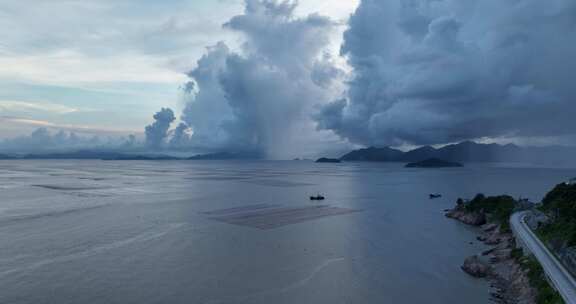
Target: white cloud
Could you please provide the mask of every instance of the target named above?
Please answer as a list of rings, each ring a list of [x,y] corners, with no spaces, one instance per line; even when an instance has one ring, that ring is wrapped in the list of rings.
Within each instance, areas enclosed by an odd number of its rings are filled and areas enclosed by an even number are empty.
[[[272,158],[283,158],[302,151],[295,151],[296,143],[311,142],[314,125],[310,118],[315,106],[332,99],[340,92],[338,84],[343,72],[333,66],[332,57],[325,54],[336,25],[330,18],[313,13],[302,17],[294,14],[295,2],[247,0],[245,12],[233,17],[224,25],[242,35],[244,42],[240,51],[232,51],[223,42],[210,49],[189,74],[198,91],[190,96],[190,101],[183,112],[183,119],[193,130],[192,143],[213,150],[237,150],[257,152]]]
[[[17,1],[0,4],[0,56],[0,77],[35,83],[67,85],[71,83],[129,81],[167,83],[177,83],[183,81],[181,74],[191,68],[204,52],[205,47],[225,39],[232,50],[236,49],[241,38],[221,26],[229,17],[241,12],[243,8],[243,1],[186,1],[176,0],[157,2],[94,0],[53,0],[49,1]],[[297,14],[302,15],[317,12],[343,22],[357,5],[358,0],[345,1],[337,0],[305,0],[300,3]],[[340,35],[335,32],[333,48],[338,48]]]
[[[17,132],[21,134],[27,134],[32,130],[41,127],[48,128],[54,130],[62,130],[84,134],[107,135],[115,135],[117,136],[129,134],[141,134],[143,130],[133,129],[126,129],[111,127],[89,125],[71,124],[62,124],[54,123],[49,121],[9,116],[0,116],[0,123],[2,127],[0,127],[0,136],[7,130],[16,129],[22,129],[22,132]]]
[[[29,83],[56,85],[65,85],[113,82],[141,82],[164,83],[181,83],[185,78],[180,72],[171,70],[163,66],[165,60],[144,55],[132,54],[126,54],[108,58],[93,57],[71,50],[60,50],[51,54],[37,55],[22,55],[0,56],[0,78]]]
[[[222,22],[241,8],[238,4],[229,4],[174,0],[161,2],[128,0],[121,1],[101,0],[58,0],[40,1],[1,1],[0,6],[0,67],[0,78],[29,83],[61,85],[89,83],[136,82],[165,83],[179,83],[183,80],[182,73],[190,68],[190,63],[201,56],[206,45],[212,44],[214,39],[225,39],[228,32],[220,27]]]
[[[36,111],[53,113],[58,114],[65,114],[77,112],[80,110],[77,108],[71,107],[64,105],[41,101],[41,102],[20,101],[12,100],[0,100],[0,113],[11,112],[36,112]]]

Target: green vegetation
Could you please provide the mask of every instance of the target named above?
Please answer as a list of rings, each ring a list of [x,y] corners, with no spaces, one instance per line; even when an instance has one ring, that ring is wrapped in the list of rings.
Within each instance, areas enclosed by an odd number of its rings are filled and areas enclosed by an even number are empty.
[[[538,228],[536,232],[541,239],[549,246],[553,245],[551,249],[576,246],[576,184],[561,183],[557,185],[545,196],[539,209],[547,215],[549,220]],[[529,272],[529,277],[532,285],[538,289],[538,303],[564,303],[558,293],[550,287],[548,283],[545,279],[544,273],[539,263],[533,259],[521,258],[521,263]]]
[[[519,259],[523,257],[523,250],[520,248],[513,248],[511,252],[511,257],[517,261],[519,261]]]
[[[560,247],[569,247],[576,246],[576,184],[561,183],[546,195],[539,209],[551,219],[537,229],[537,234],[548,244],[560,244]],[[478,194],[471,201],[457,200],[458,208],[462,208],[469,212],[483,213],[487,215],[487,221],[499,224],[503,231],[509,230],[509,218],[518,205],[514,198],[506,195],[486,197],[482,194]],[[564,302],[560,295],[551,287],[541,266],[535,258],[523,255],[522,249],[517,248],[512,250],[511,255],[527,272],[530,283],[537,291],[537,304],[560,304]]]
[[[487,197],[482,194],[477,194],[472,200],[466,203],[464,203],[460,198],[457,203],[461,206],[463,204],[468,212],[482,212],[488,215],[488,221],[491,222],[498,223],[503,231],[509,231],[509,219],[516,205],[516,201],[512,197],[507,195],[495,196],[489,196]]]
[[[571,247],[576,246],[576,184],[571,184],[563,183],[558,185],[546,195],[542,203],[541,211],[545,212],[551,219],[549,223],[544,225],[538,229],[538,233],[543,240],[549,244],[554,243],[562,243],[561,246],[566,246]]]
[[[539,263],[532,257],[528,257],[524,256],[521,249],[517,248],[511,252],[512,257],[520,264],[523,269],[528,270],[527,274],[530,281],[531,286],[537,290],[537,304],[562,304],[564,302],[560,295],[551,287],[547,280],[543,269]]]

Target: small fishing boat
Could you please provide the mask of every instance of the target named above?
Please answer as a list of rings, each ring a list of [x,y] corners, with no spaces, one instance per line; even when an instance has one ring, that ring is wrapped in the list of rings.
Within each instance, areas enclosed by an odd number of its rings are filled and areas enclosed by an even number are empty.
[[[429,198],[432,199],[440,198],[443,196],[440,194],[429,194]]]
[[[315,196],[310,196],[310,200],[325,200],[325,197],[319,194]]]

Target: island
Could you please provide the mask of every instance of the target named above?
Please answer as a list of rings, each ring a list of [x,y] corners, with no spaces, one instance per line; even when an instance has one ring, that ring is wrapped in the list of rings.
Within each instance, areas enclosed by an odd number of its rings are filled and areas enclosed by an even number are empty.
[[[462,167],[464,166],[460,163],[456,162],[451,162],[435,158],[432,158],[417,162],[409,163],[404,166],[407,168],[434,168],[455,167]]]
[[[340,163],[341,161],[340,159],[328,158],[322,157],[324,158],[321,158],[317,160],[316,159],[316,163]]]

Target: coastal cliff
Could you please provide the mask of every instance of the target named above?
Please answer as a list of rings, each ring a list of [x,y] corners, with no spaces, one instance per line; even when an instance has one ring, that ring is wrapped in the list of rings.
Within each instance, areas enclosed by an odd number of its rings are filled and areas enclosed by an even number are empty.
[[[465,272],[474,277],[488,279],[491,283],[491,298],[493,302],[507,304],[563,303],[556,302],[559,298],[546,281],[541,267],[533,258],[524,256],[521,250],[516,247],[516,241],[510,230],[508,222],[509,215],[521,204],[508,196],[487,197],[480,194],[470,201],[458,199],[456,206],[452,209],[446,210],[445,216],[479,228],[478,240],[491,247],[482,253],[466,258],[461,268]]]

